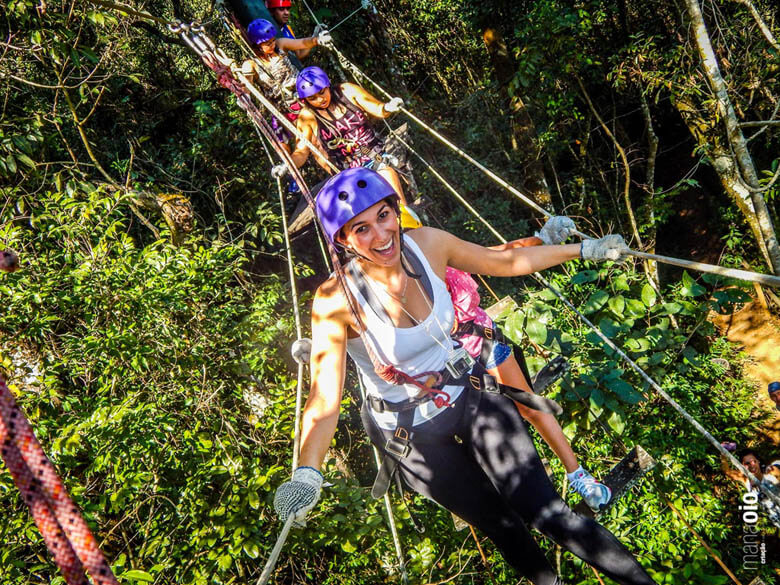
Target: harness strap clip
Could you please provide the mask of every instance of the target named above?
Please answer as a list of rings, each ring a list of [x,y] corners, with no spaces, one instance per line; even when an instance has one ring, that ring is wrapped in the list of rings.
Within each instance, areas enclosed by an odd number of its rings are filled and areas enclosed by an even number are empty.
[[[404,441],[398,440],[395,437],[386,441],[385,450],[389,453],[399,458],[403,458],[407,457],[410,452],[411,448],[408,441]]]

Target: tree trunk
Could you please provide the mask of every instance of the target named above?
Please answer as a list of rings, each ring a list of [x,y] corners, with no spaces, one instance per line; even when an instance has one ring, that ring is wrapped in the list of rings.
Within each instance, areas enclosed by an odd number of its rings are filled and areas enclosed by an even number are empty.
[[[767,256],[766,249],[763,245],[763,237],[756,215],[753,211],[751,195],[739,177],[736,161],[732,156],[720,137],[715,127],[717,118],[714,114],[705,117],[705,111],[700,109],[688,97],[678,97],[672,101],[699,146],[707,151],[708,155],[725,191],[736,204],[746,218],[751,229],[765,256]]]
[[[780,247],[763,194],[752,190],[759,187],[758,175],[747,147],[747,142],[740,128],[722,76],[718,64],[702,14],[697,0],[686,0],[687,9],[694,31],[694,36],[708,82],[714,94],[718,117],[723,119],[726,125],[727,137],[737,162],[720,161],[720,166],[724,172],[728,172],[727,178],[721,177],[722,182],[730,181],[733,193],[744,202],[740,207],[749,219],[762,251],[769,266],[775,274],[780,274]]]

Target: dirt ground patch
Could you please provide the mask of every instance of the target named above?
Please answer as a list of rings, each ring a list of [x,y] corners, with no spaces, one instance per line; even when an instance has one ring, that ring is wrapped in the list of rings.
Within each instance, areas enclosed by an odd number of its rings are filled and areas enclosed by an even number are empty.
[[[746,365],[746,376],[756,383],[756,402],[768,409],[774,409],[774,405],[768,398],[767,387],[770,382],[780,379],[780,318],[771,314],[757,302],[752,302],[731,315],[718,315],[713,313],[710,319],[729,340],[742,346],[745,352],[751,358]],[[763,429],[764,440],[780,445],[780,412],[775,411],[775,415]]]

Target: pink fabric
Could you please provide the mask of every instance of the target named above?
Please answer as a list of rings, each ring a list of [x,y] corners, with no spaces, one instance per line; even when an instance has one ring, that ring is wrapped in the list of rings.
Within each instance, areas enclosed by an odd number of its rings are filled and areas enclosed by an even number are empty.
[[[452,299],[457,323],[472,321],[484,327],[493,327],[493,322],[480,305],[480,297],[476,281],[467,273],[447,266],[445,282]],[[481,348],[482,338],[474,334],[463,336],[460,340],[468,353],[475,358],[479,356]]]

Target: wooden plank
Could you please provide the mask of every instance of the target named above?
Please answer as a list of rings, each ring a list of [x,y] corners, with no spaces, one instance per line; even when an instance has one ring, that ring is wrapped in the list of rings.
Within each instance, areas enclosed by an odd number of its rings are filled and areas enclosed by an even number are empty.
[[[496,320],[501,313],[506,309],[516,307],[515,301],[509,296],[505,296],[504,298],[487,308],[485,311],[492,320]]]
[[[574,507],[574,511],[581,514],[592,518],[605,512],[613,503],[617,501],[628,491],[646,474],[656,465],[655,461],[641,446],[637,445],[603,478],[602,483],[612,490],[612,499],[598,514],[593,512],[583,500]]]
[[[470,525],[466,521],[462,519],[458,516],[451,512],[452,520],[453,518],[454,527],[456,531],[460,531],[465,529]]]

